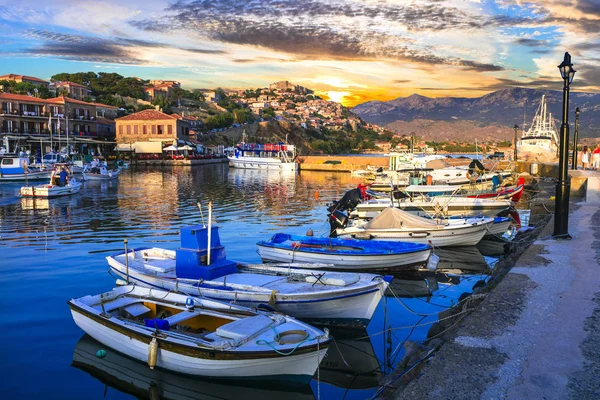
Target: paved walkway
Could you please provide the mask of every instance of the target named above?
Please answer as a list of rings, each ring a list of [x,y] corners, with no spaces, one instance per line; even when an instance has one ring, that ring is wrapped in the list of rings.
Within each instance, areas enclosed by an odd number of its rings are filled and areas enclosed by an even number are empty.
[[[569,231],[574,240],[558,242],[550,237],[554,225],[552,220],[536,242],[521,256],[512,270],[479,306],[477,310],[463,321],[453,340],[445,344],[422,371],[422,375],[396,394],[397,399],[413,398],[448,399],[600,399],[600,177],[590,176],[586,200],[571,207]]]

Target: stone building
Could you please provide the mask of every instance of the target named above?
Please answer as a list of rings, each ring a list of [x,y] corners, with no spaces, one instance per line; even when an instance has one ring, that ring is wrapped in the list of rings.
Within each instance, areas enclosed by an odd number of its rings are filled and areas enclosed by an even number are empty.
[[[117,144],[126,144],[138,142],[158,141],[163,142],[173,142],[173,140],[189,140],[189,125],[181,116],[175,115],[169,115],[156,110],[145,110],[116,119],[116,138]]]
[[[48,88],[49,86],[49,82],[38,78],[29,76],[13,74],[7,74],[0,76],[0,80],[14,81],[18,83],[30,83],[35,85],[42,86]]]

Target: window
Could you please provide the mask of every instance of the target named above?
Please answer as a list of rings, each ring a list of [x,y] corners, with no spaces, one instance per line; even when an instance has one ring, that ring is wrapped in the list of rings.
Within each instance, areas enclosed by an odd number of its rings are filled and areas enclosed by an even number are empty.
[[[142,130],[143,135],[146,135],[147,133],[147,126],[145,125],[143,125]]]
[[[121,124],[119,127],[119,135],[123,135],[123,127]]]
[[[173,131],[172,130],[172,125],[168,125],[167,128],[167,133],[170,135],[172,135]]]
[[[12,165],[14,164],[14,160],[9,158],[4,158],[2,161],[2,165]]]
[[[165,126],[161,125],[156,126],[158,127],[158,134],[161,135],[164,133],[164,127]]]
[[[127,132],[127,135],[130,135],[131,133],[131,127],[129,124],[126,128]]]
[[[138,127],[136,124],[133,128],[133,133],[136,135],[138,135]]]

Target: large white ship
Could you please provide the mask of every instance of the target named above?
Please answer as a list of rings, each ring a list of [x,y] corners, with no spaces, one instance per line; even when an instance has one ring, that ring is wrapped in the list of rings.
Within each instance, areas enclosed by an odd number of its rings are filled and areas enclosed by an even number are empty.
[[[528,131],[524,132],[517,144],[518,157],[525,160],[530,159],[540,159],[549,160],[557,158],[558,148],[558,135],[552,115],[547,109],[545,95],[543,95],[541,102],[538,108]]]

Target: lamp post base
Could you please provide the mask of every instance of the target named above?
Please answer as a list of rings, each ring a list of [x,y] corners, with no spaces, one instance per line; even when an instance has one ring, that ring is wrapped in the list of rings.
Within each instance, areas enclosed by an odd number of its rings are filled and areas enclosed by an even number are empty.
[[[554,232],[552,236],[557,239],[572,239],[568,232],[569,210],[570,186],[570,176],[564,181],[559,181],[556,186]]]
[[[571,240],[572,238],[572,236],[570,234],[566,233],[565,234],[553,235],[552,237],[557,240]]]

